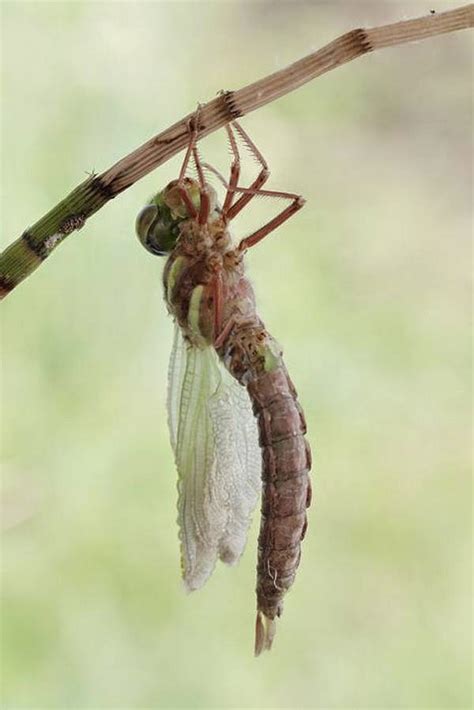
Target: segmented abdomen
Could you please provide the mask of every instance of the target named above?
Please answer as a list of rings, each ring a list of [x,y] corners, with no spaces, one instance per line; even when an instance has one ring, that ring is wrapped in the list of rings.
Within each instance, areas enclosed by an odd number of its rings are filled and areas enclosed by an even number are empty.
[[[311,487],[308,474],[311,467],[310,449],[305,437],[306,425],[296,392],[283,363],[279,346],[266,331],[260,321],[246,325],[228,338],[220,353],[229,371],[247,387],[258,422],[263,461],[262,470],[262,515],[258,546],[257,583],[257,614],[255,651],[256,655],[266,648],[270,648],[275,630],[275,618],[281,615],[283,597],[294,581],[301,554],[300,545],[307,529],[306,510],[311,500]]]

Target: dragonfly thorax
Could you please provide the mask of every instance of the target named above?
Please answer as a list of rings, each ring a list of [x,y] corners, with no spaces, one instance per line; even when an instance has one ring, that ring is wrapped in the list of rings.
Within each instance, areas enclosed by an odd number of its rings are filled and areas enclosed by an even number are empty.
[[[233,247],[231,236],[222,219],[217,216],[214,220],[201,225],[195,220],[185,220],[180,226],[180,235],[175,247],[167,260],[163,275],[165,299],[169,310],[193,345],[200,346],[212,344],[218,334],[219,329],[237,307],[242,313],[255,308],[252,288],[245,276],[242,255]],[[219,298],[224,298],[225,304],[220,313],[221,323],[218,323]]]

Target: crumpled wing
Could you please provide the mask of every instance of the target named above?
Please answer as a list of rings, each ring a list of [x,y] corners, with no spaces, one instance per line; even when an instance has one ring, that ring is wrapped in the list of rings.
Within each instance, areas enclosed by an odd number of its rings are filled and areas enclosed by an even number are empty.
[[[183,579],[188,592],[203,585],[212,572],[218,557],[227,564],[235,564],[243,552],[251,516],[261,492],[261,454],[258,441],[258,430],[247,391],[225,370],[212,347],[198,348],[186,344],[177,325],[170,362],[168,386],[168,418],[172,445],[178,472],[178,517]]]

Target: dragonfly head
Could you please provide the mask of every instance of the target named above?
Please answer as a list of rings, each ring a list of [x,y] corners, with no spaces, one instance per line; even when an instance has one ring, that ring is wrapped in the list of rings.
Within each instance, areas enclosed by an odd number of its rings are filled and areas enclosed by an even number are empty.
[[[161,192],[157,193],[145,207],[139,213],[136,220],[136,232],[140,241],[147,250],[156,255],[164,256],[170,253],[176,244],[180,231],[180,223],[191,217],[188,205],[183,197],[183,188],[185,191],[188,199],[198,213],[201,200],[201,192],[198,182],[190,178],[185,178],[180,189],[177,180],[170,182]],[[211,214],[216,210],[217,200],[215,191],[208,185],[207,190],[211,200]]]

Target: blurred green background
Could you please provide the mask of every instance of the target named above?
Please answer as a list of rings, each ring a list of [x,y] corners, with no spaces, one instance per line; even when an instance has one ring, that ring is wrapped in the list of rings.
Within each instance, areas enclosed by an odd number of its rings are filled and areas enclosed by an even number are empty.
[[[314,451],[314,497],[300,571],[286,603],[273,651],[257,660],[252,657],[257,519],[253,523],[246,552],[237,569],[218,568],[204,589],[187,597],[181,588],[176,520],[176,484],[165,413],[167,363],[173,327],[161,298],[162,261],[147,254],[134,237],[134,216],[150,195],[178,174],[180,155],[118,197],[67,242],[3,303],[3,382],[2,705],[7,708],[458,708],[470,707],[471,591],[470,399],[471,41],[465,32],[371,54],[325,76],[242,120],[273,169],[269,187],[303,193],[307,207],[247,257],[263,320],[281,344],[307,416],[310,441]],[[238,88],[297,59],[354,27],[380,24],[427,13],[431,5],[411,2],[2,2],[2,231],[6,246],[94,169],[99,172],[224,88]],[[261,222],[275,206],[265,201],[248,209],[234,229],[240,237]],[[202,153],[224,170],[229,156],[223,132],[201,143]],[[445,2],[435,7],[440,11],[460,4]]]

